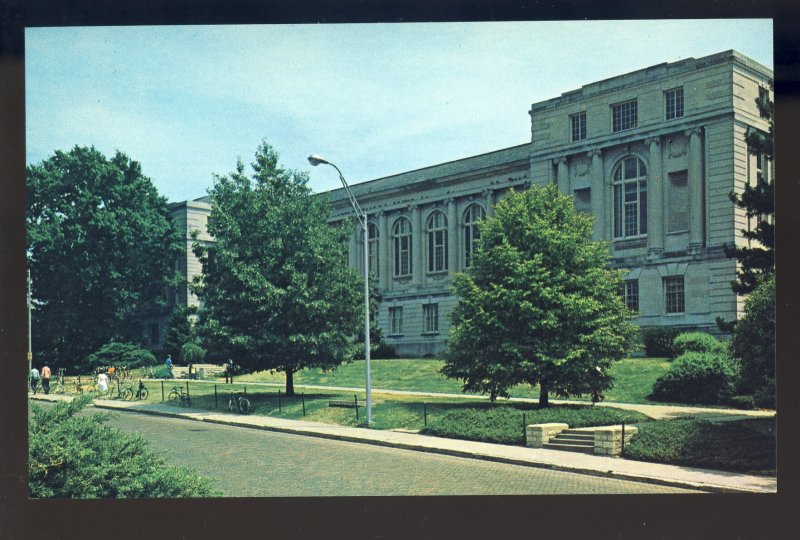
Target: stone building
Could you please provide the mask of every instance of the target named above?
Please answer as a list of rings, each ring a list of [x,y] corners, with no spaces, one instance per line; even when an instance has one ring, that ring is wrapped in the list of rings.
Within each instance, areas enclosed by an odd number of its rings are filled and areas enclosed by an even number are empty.
[[[768,130],[755,104],[755,98],[771,96],[772,71],[733,50],[703,57],[662,64],[590,84],[531,106],[531,141],[521,145],[352,185],[352,191],[369,218],[369,241],[366,247],[343,188],[328,193],[333,207],[329,222],[353,221],[349,264],[363,270],[363,249],[369,249],[370,271],[376,274],[382,298],[378,319],[388,343],[404,356],[436,355],[443,347],[449,328],[448,315],[457,301],[451,291],[452,275],[467,268],[479,233],[476,221],[492,212],[492,206],[509,191],[555,182],[562,193],[572,195],[577,208],[595,217],[594,239],[608,241],[613,264],[627,271],[622,294],[640,326],[671,326],[716,332],[715,318],[735,319],[743,301],[732,292],[729,283],[735,279],[736,262],[724,256],[723,245],[744,242],[739,231],[755,225],[729,200],[729,193],[756,181],[758,174],[770,174],[768,161],[749,153],[744,137],[749,129]],[[173,215],[189,229],[197,226],[202,232],[210,208],[206,199],[173,204]],[[189,277],[199,270],[191,252],[181,264]],[[177,302],[197,302],[181,290]]]

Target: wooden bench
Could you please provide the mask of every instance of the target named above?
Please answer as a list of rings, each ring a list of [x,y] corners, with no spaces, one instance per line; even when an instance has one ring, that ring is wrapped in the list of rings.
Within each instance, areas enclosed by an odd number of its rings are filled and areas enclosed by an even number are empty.
[[[365,407],[365,402],[361,401],[357,401],[355,400],[333,400],[329,401],[329,407],[352,408],[361,407]]]

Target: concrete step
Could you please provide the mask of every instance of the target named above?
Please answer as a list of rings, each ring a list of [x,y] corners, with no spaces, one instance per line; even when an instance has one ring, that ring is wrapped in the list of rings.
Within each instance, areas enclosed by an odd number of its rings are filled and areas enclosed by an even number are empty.
[[[579,436],[585,436],[594,437],[594,429],[580,428],[578,429],[567,429],[559,433],[561,434]]]
[[[593,454],[594,450],[593,445],[591,446],[570,444],[566,444],[550,442],[543,445],[543,448],[556,450],[578,452],[582,453]]]
[[[558,435],[552,439],[548,442],[555,443],[563,443],[580,445],[591,446],[593,447],[594,443],[594,438],[592,437],[587,438],[583,437],[566,436]]]

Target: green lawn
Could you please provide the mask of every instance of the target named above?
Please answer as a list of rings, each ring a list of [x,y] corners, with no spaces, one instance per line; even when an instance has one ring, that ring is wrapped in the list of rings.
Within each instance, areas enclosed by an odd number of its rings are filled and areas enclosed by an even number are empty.
[[[371,360],[371,380],[374,389],[385,389],[440,393],[461,394],[461,382],[443,377],[439,372],[443,364],[442,360],[428,359],[398,359],[394,360]],[[670,362],[663,358],[626,358],[614,364],[610,373],[615,380],[615,387],[604,394],[606,401],[624,403],[653,403],[647,398],[656,379],[668,370]],[[295,385],[306,385],[362,388],[365,384],[365,373],[364,360],[348,363],[331,372],[323,372],[318,369],[308,369],[295,374]],[[268,382],[285,385],[285,375],[281,373],[258,372],[236,378],[237,382]],[[527,386],[519,386],[511,390],[512,397],[538,398],[538,389]],[[571,399],[582,399],[589,401],[589,395]]]

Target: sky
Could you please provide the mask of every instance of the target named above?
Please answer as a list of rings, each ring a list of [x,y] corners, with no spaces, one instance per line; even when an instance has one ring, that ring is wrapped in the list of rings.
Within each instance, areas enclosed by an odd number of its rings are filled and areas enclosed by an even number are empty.
[[[249,166],[262,139],[275,147],[283,167],[310,172],[310,186],[316,193],[340,187],[335,169],[325,166],[311,167],[306,156],[317,153],[337,165],[352,184],[530,142],[530,104],[559,96],[580,86],[654,65],[734,49],[768,67],[773,68],[772,20],[766,19],[701,20],[289,25],[80,27],[27,28],[25,34],[26,119],[26,163],[35,164],[75,146],[93,146],[110,158],[117,149],[140,163],[143,171],[170,202],[205,197],[216,176],[233,172],[238,159]]]

